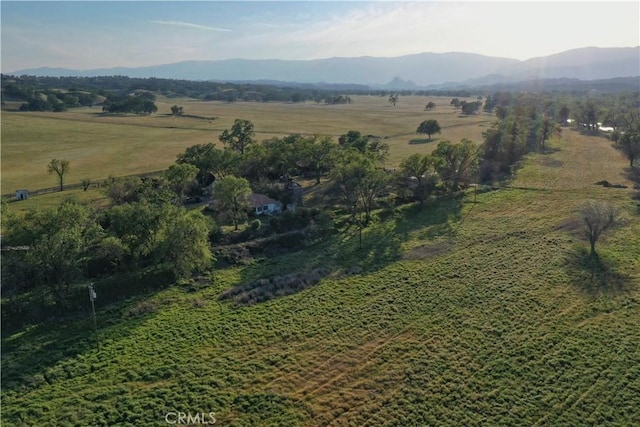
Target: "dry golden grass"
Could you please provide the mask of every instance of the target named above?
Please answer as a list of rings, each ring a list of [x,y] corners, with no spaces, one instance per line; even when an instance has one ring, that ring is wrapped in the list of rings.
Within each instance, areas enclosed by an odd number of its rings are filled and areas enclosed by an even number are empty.
[[[84,178],[97,179],[157,170],[167,168],[186,147],[199,143],[218,142],[218,137],[223,130],[230,128],[236,118],[251,120],[255,126],[257,141],[293,133],[330,135],[336,138],[350,130],[381,136],[391,147],[390,166],[398,164],[401,159],[414,152],[427,153],[434,149],[439,140],[447,139],[456,142],[464,137],[481,143],[481,134],[494,118],[484,114],[464,118],[449,105],[450,97],[402,97],[394,108],[385,97],[354,96],[352,105],[320,105],[310,102],[299,104],[242,102],[238,103],[208,102],[183,98],[157,98],[158,113],[150,116],[119,115],[103,116],[98,108],[82,108],[63,113],[46,113],[2,111],[2,193],[8,193],[20,188],[35,189],[56,185],[55,177],[46,174],[46,165],[53,158],[68,159],[72,165],[66,182],[78,182]],[[428,142],[425,135],[416,135],[415,130],[420,122],[432,117],[441,124],[442,132]],[[171,105],[183,105],[186,117],[169,116]],[[433,111],[423,111],[428,101],[433,101],[438,105]]]
[[[110,204],[110,200],[106,195],[102,189],[93,187],[85,191],[81,189],[66,190],[62,192],[55,192],[34,196],[22,201],[12,201],[7,207],[10,212],[21,215],[35,209],[39,209],[44,210],[54,208],[58,206],[64,201],[68,199],[74,200],[83,203],[89,204],[94,207],[99,208],[105,207]]]
[[[603,137],[585,136],[569,128],[563,128],[562,141],[552,141],[551,150],[560,149],[552,155],[544,154],[533,154],[527,157],[527,162],[540,167],[526,169],[518,172],[518,183],[525,186],[563,190],[602,189],[602,186],[594,186],[593,184],[606,179],[612,184],[620,184],[632,186],[632,183],[625,178],[622,172],[625,168],[623,155],[618,151],[611,149],[611,141]]]

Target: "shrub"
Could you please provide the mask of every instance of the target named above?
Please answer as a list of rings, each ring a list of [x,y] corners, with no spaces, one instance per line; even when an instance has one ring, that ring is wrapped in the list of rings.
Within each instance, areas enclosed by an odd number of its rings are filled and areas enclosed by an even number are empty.
[[[316,209],[310,209],[300,208],[293,211],[289,210],[278,216],[271,217],[269,224],[271,230],[276,233],[282,233],[295,230],[298,230],[309,226],[314,219],[320,214],[320,211]]]
[[[275,239],[269,242],[269,246],[264,249],[271,249],[279,247],[289,250],[301,248],[305,246],[306,238],[306,234],[302,231],[295,231],[293,232],[287,233],[279,236]]]
[[[205,305],[205,301],[200,298],[196,298],[191,301],[191,307],[194,308],[199,308],[204,306]]]
[[[214,249],[213,254],[218,263],[218,266],[245,264],[248,260],[252,259],[251,254],[247,246],[242,244],[237,244],[239,245],[227,246],[228,247]]]
[[[256,218],[249,223],[249,229],[253,231],[257,231],[261,229],[262,225],[262,223],[260,219]]]
[[[224,292],[220,297],[221,300],[230,300],[239,305],[250,305],[266,301],[281,296],[290,295],[316,284],[324,277],[329,274],[330,270],[325,267],[321,267],[308,272],[295,273],[264,279],[259,279],[248,284],[234,287]]]
[[[313,220],[311,225],[312,229],[312,234],[315,235],[326,236],[335,233],[335,229],[332,216],[326,212],[320,211],[317,215],[313,216]]]
[[[159,306],[158,302],[154,301],[141,301],[128,311],[129,316],[137,317],[142,315],[154,313],[158,310]]]

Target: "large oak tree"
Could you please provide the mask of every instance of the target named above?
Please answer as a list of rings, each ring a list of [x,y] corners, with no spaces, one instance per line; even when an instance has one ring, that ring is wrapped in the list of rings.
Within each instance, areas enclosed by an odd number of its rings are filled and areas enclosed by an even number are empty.
[[[423,134],[427,134],[430,140],[432,134],[436,134],[441,132],[441,128],[438,122],[433,119],[429,119],[421,122],[416,131],[416,133]]]

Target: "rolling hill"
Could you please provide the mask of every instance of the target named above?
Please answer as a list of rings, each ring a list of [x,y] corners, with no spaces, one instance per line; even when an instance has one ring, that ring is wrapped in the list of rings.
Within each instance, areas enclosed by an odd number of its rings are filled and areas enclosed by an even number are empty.
[[[42,68],[12,71],[15,75],[66,76],[74,75],[79,76],[120,75],[135,77],[150,77],[195,80],[270,80],[309,83],[315,82],[360,84],[390,88],[405,89],[408,82],[417,87],[432,87],[449,83],[461,82],[477,85],[550,78],[568,78],[586,80],[636,76],[640,75],[640,47],[618,48],[605,48],[587,47],[567,51],[544,57],[534,58],[524,61],[457,52],[441,53],[424,53],[394,57],[369,57],[331,58],[315,60],[258,60],[242,59],[190,61],[136,68],[117,68],[86,70],[76,70],[57,68]],[[402,83],[403,87],[396,87],[388,82]]]

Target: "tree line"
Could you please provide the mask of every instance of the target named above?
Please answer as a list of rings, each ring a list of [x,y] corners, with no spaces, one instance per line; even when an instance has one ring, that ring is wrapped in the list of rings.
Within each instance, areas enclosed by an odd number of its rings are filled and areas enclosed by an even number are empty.
[[[137,91],[145,91],[159,93],[169,97],[183,96],[201,100],[232,102],[241,101],[268,102],[304,102],[308,101],[331,104],[350,103],[352,99],[347,95],[360,94],[370,94],[366,86],[352,85],[332,85],[336,88],[327,89],[308,87],[302,84],[295,87],[280,86],[265,84],[211,82],[150,78],[133,78],[122,76],[80,77],[55,77],[13,76],[1,74],[2,90],[4,99],[25,101],[22,110],[39,111],[64,111],[68,108],[95,105],[99,97],[105,97],[115,104],[123,95],[130,95]]]
[[[177,164],[190,164],[197,169],[197,178],[201,185],[213,182],[213,194],[221,203],[222,209],[228,211],[236,227],[241,206],[252,191],[262,192],[279,201],[286,207],[291,202],[292,194],[286,190],[290,177],[301,176],[312,177],[318,185],[323,179],[329,182],[330,194],[353,219],[361,217],[365,224],[371,220],[371,213],[385,195],[393,191],[401,202],[416,200],[422,203],[431,195],[456,192],[469,186],[473,179],[480,157],[479,147],[468,139],[456,144],[449,141],[441,141],[431,155],[413,155],[403,161],[399,169],[391,170],[384,167],[389,154],[389,146],[381,137],[352,130],[340,136],[337,142],[330,137],[317,135],[307,136],[296,134],[273,138],[259,142],[255,140],[253,124],[249,120],[237,119],[231,129],[224,130],[219,137],[222,148],[213,143],[192,145],[177,157]]]
[[[467,98],[478,95],[487,97],[493,94],[501,94],[500,98],[526,93],[547,99],[578,100],[594,99],[597,104],[610,104],[610,101],[630,96],[638,99],[637,91],[630,90],[638,84],[627,84],[622,92],[606,82],[587,82],[583,84],[563,82],[561,86],[555,87],[553,91],[545,90],[544,86],[538,89],[498,91],[489,87],[403,90],[399,91],[371,88],[363,85],[331,84],[320,86],[298,83],[293,84],[239,83],[153,78],[134,78],[125,76],[69,77],[59,77],[17,76],[0,74],[0,80],[4,99],[25,101],[24,110],[49,111],[62,111],[66,108],[95,105],[97,97],[108,97],[113,94],[133,93],[138,90],[156,92],[170,97],[183,96],[196,99],[232,102],[241,101],[270,102],[287,102],[348,103],[351,95],[387,96],[392,103],[400,96],[452,96],[458,98]],[[464,114],[474,108],[473,101],[463,109]],[[489,104],[489,110],[493,109],[494,105]]]
[[[632,167],[640,155],[640,92],[606,96],[596,96],[584,98],[559,96],[552,94],[519,94],[508,92],[497,92],[485,97],[483,111],[495,113],[497,120],[484,134],[483,153],[480,174],[480,180],[485,181],[507,176],[512,172],[512,168],[526,153],[534,151],[545,151],[548,140],[561,132],[563,127],[570,126],[581,132],[593,135],[606,135],[612,142],[614,147],[620,150],[629,160]],[[610,127],[610,132],[601,132],[602,126]]]

